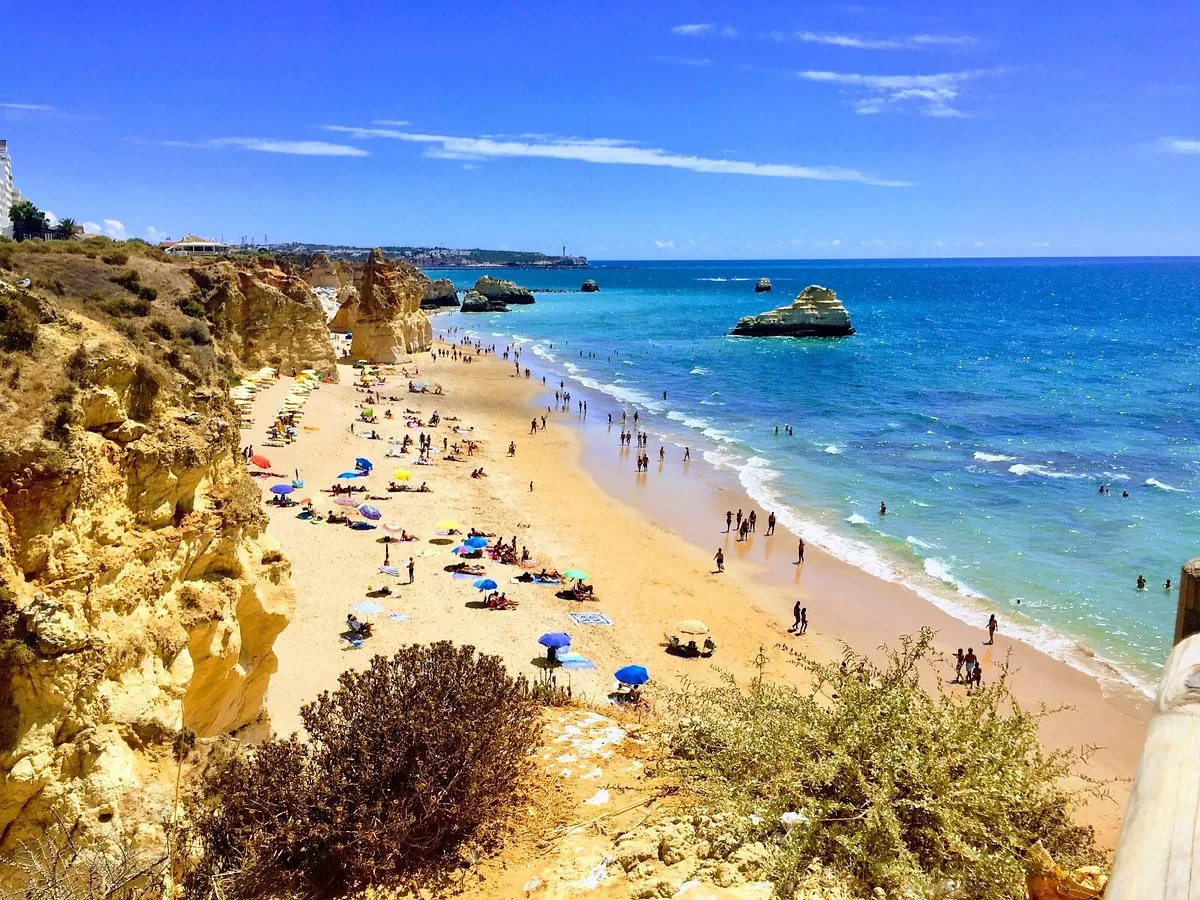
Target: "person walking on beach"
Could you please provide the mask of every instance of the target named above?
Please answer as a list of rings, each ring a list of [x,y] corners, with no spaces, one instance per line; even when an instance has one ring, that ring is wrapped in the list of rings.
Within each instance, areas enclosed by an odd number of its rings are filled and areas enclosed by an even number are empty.
[[[803,538],[798,538],[798,555],[797,564],[803,564],[805,560],[804,556],[805,552],[805,543]]]
[[[765,535],[769,536],[773,535],[776,523],[776,516],[772,511],[768,517],[768,525]]]
[[[531,429],[530,434],[536,433],[537,429],[537,422],[536,418],[531,420]]]
[[[962,648],[958,648],[955,655],[955,660],[956,662],[954,683],[961,683],[962,679],[962,671],[964,664],[965,657]]]
[[[981,689],[982,673],[982,668],[980,664],[976,663],[969,678],[967,687],[968,691]]]
[[[717,573],[724,573],[724,555],[722,549],[718,548],[714,557],[717,567]]]
[[[756,522],[757,518],[755,510],[751,510],[749,514],[748,522],[749,526],[749,531],[752,533],[756,532]]]
[[[964,666],[966,673],[966,681],[969,686],[972,679],[974,669],[978,664],[978,660],[974,652],[972,647],[968,647],[967,652],[964,658]]]
[[[408,578],[408,583],[413,585],[415,578],[415,570],[414,559],[410,557],[407,564]]]
[[[665,458],[665,447],[661,446],[660,445],[659,460],[661,464]]]
[[[794,624],[787,630],[790,632],[794,632],[799,629],[801,622],[803,610],[800,601],[796,601],[793,608]]]
[[[733,514],[731,510],[727,510],[726,515],[726,533],[730,533],[731,529]]]
[[[990,645],[994,644],[994,635],[998,625],[998,623],[994,614],[990,615],[990,617],[986,627],[989,635],[989,637],[986,643]]]
[[[738,508],[735,519],[737,527],[740,532],[740,528],[743,518],[743,514],[742,509]]]
[[[808,624],[806,608],[801,608],[800,613],[800,626],[797,634],[804,635],[807,630]]]

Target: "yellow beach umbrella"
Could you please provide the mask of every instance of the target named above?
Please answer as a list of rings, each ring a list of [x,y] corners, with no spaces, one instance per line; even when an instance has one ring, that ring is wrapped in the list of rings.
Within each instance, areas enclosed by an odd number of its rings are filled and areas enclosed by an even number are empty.
[[[401,481],[406,481],[410,480],[411,476],[410,472],[407,470],[396,470],[393,474],[394,478]]]
[[[449,530],[453,529],[458,530],[462,530],[462,524],[453,520],[443,520],[436,523],[437,529]]]

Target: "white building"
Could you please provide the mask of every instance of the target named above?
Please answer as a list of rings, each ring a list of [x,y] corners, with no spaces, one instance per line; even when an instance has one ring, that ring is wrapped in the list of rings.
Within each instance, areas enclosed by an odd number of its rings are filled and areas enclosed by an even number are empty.
[[[160,245],[166,253],[173,255],[180,255],[189,256],[204,255],[211,256],[232,254],[235,248],[230,245],[220,242],[208,240],[189,234],[183,240],[176,242],[165,242]]]
[[[6,237],[12,237],[12,229],[9,215],[16,192],[13,182],[11,160],[7,147],[7,141],[0,138],[0,234]]]

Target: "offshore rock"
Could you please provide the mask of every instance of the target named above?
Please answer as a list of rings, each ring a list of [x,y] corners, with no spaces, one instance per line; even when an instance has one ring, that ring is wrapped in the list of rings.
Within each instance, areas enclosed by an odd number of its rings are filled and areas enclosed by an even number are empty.
[[[772,285],[769,279],[765,277],[758,279],[754,289],[756,293],[771,292],[772,290]]]
[[[428,319],[420,309],[426,278],[417,268],[404,261],[388,262],[380,248],[374,248],[365,264],[358,289],[359,298],[351,348],[352,358],[392,364],[407,360],[412,353],[428,350],[432,342],[432,328]]]
[[[474,287],[476,292],[491,300],[498,300],[506,304],[531,304],[535,302],[535,298],[530,290],[511,281],[507,280],[496,279],[489,276],[485,276],[478,279]]]
[[[472,289],[464,294],[461,307],[461,312],[503,312],[508,311],[508,307],[503,301],[490,299]]]
[[[444,278],[426,282],[421,302],[421,309],[434,309],[446,307],[459,307],[459,300],[453,283],[450,279]]]
[[[599,292],[600,288],[596,281],[589,279],[584,281],[581,287],[581,292]]]
[[[799,294],[793,303],[758,315],[741,318],[730,333],[734,335],[753,336],[833,337],[851,335],[855,333],[847,311],[832,290],[812,284]]]

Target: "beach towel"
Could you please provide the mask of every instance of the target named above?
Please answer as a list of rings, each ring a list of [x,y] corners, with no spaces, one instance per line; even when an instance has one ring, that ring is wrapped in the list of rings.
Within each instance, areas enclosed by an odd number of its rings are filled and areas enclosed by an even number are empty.
[[[571,651],[566,653],[559,653],[558,660],[562,668],[569,669],[583,670],[596,668],[596,664],[592,661],[575,652]]]
[[[400,573],[398,568],[390,565],[379,566],[378,572],[391,576],[398,577]]]
[[[410,616],[402,612],[395,611],[390,613],[389,613],[387,618],[391,621],[398,622],[402,622],[410,620]]]
[[[595,612],[572,612],[566,614],[576,625],[609,626],[613,625],[613,621],[604,614]]]

